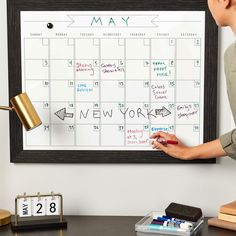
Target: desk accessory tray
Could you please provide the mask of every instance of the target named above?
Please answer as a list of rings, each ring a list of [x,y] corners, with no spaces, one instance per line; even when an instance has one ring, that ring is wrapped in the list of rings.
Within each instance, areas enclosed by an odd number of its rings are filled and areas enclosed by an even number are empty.
[[[152,235],[157,234],[176,235],[185,236],[189,236],[194,232],[200,227],[204,220],[204,217],[202,217],[196,222],[191,222],[195,225],[194,226],[191,230],[178,228],[164,226],[152,227],[151,222],[153,221],[153,217],[159,215],[165,215],[165,213],[163,212],[157,212],[153,211],[155,212],[151,212],[135,224],[135,231],[136,231],[138,236]]]

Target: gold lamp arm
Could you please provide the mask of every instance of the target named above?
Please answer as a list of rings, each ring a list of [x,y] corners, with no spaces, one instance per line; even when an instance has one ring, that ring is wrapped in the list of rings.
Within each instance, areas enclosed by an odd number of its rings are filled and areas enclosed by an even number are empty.
[[[12,107],[4,106],[0,106],[0,110],[6,110],[13,111],[15,109]]]

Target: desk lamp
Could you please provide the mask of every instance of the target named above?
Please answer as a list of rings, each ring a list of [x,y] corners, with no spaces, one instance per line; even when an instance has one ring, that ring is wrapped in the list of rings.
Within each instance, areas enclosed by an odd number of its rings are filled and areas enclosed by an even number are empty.
[[[15,111],[17,114],[21,122],[27,131],[31,130],[37,127],[42,124],[42,123],[39,117],[30,100],[26,93],[22,93],[18,95],[9,100],[12,106],[9,107],[5,106],[0,106],[0,109],[4,110]],[[2,226],[10,223],[10,212],[5,210],[0,209],[0,226]]]

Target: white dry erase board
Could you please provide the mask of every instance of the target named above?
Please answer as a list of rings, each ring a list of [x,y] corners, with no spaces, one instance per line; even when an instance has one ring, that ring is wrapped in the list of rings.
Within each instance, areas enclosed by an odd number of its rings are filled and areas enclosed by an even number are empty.
[[[20,125],[15,116],[11,114],[11,161],[17,162],[180,162],[159,151],[152,150],[149,138],[151,134],[160,130],[175,134],[187,145],[193,146],[215,138],[216,122],[216,93],[217,29],[208,11],[206,2],[182,1],[159,1],[95,1],[45,1],[8,0],[9,48],[9,75],[10,97],[17,91],[26,91],[42,119],[43,125],[30,132],[25,132]]]

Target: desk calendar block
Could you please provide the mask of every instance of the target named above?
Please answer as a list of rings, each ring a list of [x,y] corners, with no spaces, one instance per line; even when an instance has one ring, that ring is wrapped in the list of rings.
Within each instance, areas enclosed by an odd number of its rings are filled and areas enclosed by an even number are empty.
[[[43,195],[39,193],[36,195],[28,195],[24,194],[23,196],[17,196],[15,200],[15,216],[14,220],[11,225],[13,231],[19,231],[35,229],[44,229],[48,228],[52,229],[57,228],[67,228],[67,222],[63,218],[63,208],[62,210],[63,202],[63,198],[61,194],[53,194],[55,193]],[[25,218],[24,221],[20,219]]]

